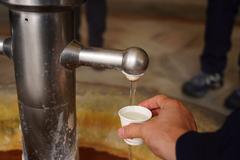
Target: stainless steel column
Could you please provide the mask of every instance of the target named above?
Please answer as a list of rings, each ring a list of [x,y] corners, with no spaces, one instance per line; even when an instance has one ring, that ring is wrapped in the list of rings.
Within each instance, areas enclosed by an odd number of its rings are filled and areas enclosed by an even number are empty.
[[[75,98],[75,71],[66,69],[59,62],[60,55],[65,46],[74,39],[74,29],[73,14],[72,10],[66,8],[47,10],[34,10],[23,11],[18,9],[11,9],[10,14],[10,18],[12,29],[12,48],[15,70],[20,112],[21,126],[23,135],[24,151],[24,160],[70,160],[77,159],[76,117]]]
[[[122,70],[126,75],[142,76],[148,65],[148,57],[144,50],[135,47],[123,50],[85,49],[77,42],[72,41],[74,38],[74,10],[79,7],[83,0],[0,0],[0,2],[6,5],[10,10],[10,17],[12,37],[6,39],[0,38],[0,50],[10,58],[13,58],[14,64],[18,98],[20,113],[21,127],[23,135],[23,156],[25,160],[78,160],[76,129],[75,84],[75,68],[81,65],[94,66],[100,66],[104,68],[116,68]]]
[[[4,44],[4,42],[5,38],[1,37],[0,38],[0,52],[3,52]]]

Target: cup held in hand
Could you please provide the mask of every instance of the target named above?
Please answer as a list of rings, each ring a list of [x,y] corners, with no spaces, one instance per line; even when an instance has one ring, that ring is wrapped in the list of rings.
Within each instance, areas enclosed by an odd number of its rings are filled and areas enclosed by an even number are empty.
[[[118,113],[119,115],[122,127],[126,126],[132,123],[142,123],[148,120],[152,117],[152,114],[150,110],[144,107],[140,106],[128,106],[121,108]],[[124,139],[125,142],[130,145],[141,145],[143,142],[144,141],[140,138],[136,138],[138,137],[131,139]]]

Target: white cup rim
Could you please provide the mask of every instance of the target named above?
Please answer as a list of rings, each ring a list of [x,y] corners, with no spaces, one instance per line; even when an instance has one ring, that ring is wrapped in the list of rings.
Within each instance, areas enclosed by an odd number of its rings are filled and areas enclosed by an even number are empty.
[[[134,105],[128,105],[130,106],[126,106],[120,109],[118,112],[119,117],[125,120],[126,121],[133,123],[139,123],[144,122],[148,120],[152,117],[152,112],[147,108],[142,106]],[[146,119],[139,120],[135,120],[131,119],[128,118],[123,115],[123,111],[124,112],[127,110],[132,110],[145,115],[146,117]]]

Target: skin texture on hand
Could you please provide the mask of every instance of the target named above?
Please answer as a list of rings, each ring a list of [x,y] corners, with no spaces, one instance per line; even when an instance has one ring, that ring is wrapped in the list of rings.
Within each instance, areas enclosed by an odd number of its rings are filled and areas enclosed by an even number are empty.
[[[160,95],[144,101],[139,104],[139,105],[147,108],[151,110],[153,114],[153,118],[145,123],[139,124],[131,124],[119,129],[118,133],[120,138],[136,138],[136,137],[144,139],[145,144],[149,147],[152,152],[159,157],[168,160],[176,160],[176,143],[178,138],[185,133],[189,131],[196,131],[197,129],[195,121],[192,115],[179,101]]]

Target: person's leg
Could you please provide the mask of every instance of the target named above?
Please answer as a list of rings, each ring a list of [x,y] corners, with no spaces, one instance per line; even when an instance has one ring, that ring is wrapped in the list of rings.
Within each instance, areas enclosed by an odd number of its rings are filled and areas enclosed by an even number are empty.
[[[80,27],[81,25],[81,7],[75,7],[74,10],[74,39],[80,41],[81,41]]]
[[[88,26],[89,40],[89,44],[90,46],[99,47],[103,47],[104,39],[103,40],[103,35],[106,29],[106,25],[107,7],[106,0],[88,0],[86,4],[86,10]]]
[[[204,73],[212,74],[214,73],[218,73],[223,74],[224,70],[226,66],[227,58],[227,53],[229,50],[231,46],[231,35],[234,23],[234,19],[238,9],[239,1],[240,0],[208,0],[207,19],[206,23],[205,40],[205,45],[204,49],[203,54],[201,57],[201,68]]]
[[[183,84],[182,90],[185,95],[196,97],[202,97],[211,89],[215,89],[219,88],[223,86],[223,73],[226,66],[227,58],[227,53],[231,46],[231,35],[233,27],[234,21],[235,16],[237,12],[239,3],[240,0],[208,0],[207,16],[205,36],[205,44],[203,54],[201,57],[201,68],[202,72]]]

